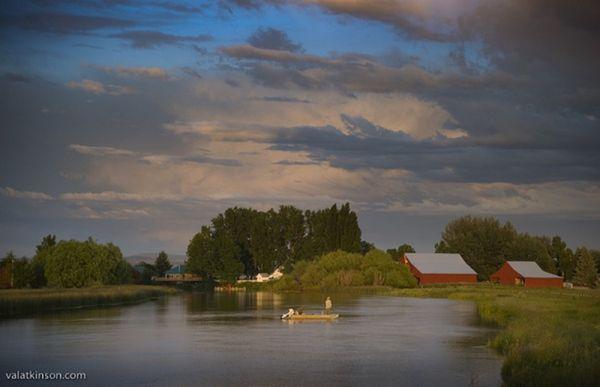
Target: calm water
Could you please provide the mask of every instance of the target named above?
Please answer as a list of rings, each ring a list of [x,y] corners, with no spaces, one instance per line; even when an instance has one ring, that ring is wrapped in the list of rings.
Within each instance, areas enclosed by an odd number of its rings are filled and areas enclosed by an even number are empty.
[[[87,383],[97,385],[293,385],[307,385],[482,386],[500,385],[501,359],[484,345],[491,332],[476,325],[476,313],[473,303],[446,300],[369,296],[332,295],[335,311],[341,314],[339,321],[291,323],[278,320],[289,305],[303,305],[306,312],[317,311],[324,297],[316,294],[278,295],[267,293],[184,293],[183,295],[133,306],[64,312],[32,318],[0,321],[0,384],[6,384],[4,372],[20,370],[53,371],[82,371],[87,373]]]

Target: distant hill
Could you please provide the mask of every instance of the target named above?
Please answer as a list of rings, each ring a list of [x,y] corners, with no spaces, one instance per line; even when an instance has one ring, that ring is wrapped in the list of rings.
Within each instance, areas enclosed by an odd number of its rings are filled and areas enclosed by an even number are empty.
[[[140,263],[140,262],[153,263],[157,256],[158,256],[158,252],[154,253],[143,253],[126,256],[124,259],[133,265]],[[170,262],[174,265],[182,264],[186,261],[186,256],[182,254],[171,254],[167,253]]]

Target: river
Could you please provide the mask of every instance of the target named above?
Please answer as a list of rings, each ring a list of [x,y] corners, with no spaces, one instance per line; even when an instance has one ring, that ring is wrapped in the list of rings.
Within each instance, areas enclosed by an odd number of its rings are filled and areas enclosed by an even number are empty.
[[[439,299],[421,299],[365,295],[332,295],[335,312],[341,315],[336,322],[285,322],[278,318],[290,305],[303,306],[306,313],[318,312],[325,295],[316,294],[228,293],[187,293],[133,306],[99,308],[45,314],[30,318],[0,320],[0,371],[5,372],[33,370],[39,372],[86,372],[86,385],[135,385],[278,386],[282,385],[341,386],[500,386],[501,359],[484,345],[493,331],[478,325],[474,303]],[[2,386],[7,378],[2,374]]]

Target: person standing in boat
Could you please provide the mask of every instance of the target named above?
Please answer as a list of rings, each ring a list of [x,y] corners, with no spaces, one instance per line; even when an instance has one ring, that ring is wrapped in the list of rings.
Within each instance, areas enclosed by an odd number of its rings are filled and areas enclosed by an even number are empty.
[[[328,296],[325,301],[325,312],[326,314],[330,314],[332,309],[332,302],[330,297]]]

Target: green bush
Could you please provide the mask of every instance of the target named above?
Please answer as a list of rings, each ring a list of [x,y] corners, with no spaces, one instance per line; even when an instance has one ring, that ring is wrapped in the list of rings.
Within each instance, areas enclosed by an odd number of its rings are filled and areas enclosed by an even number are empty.
[[[364,256],[357,253],[350,253],[339,250],[322,256],[314,261],[301,261],[296,263],[292,272],[284,283],[282,278],[276,290],[289,290],[299,288],[308,289],[313,288],[332,289],[340,287],[365,286],[387,286],[399,288],[416,286],[416,281],[406,267],[393,260],[389,254],[379,250],[371,250]]]

